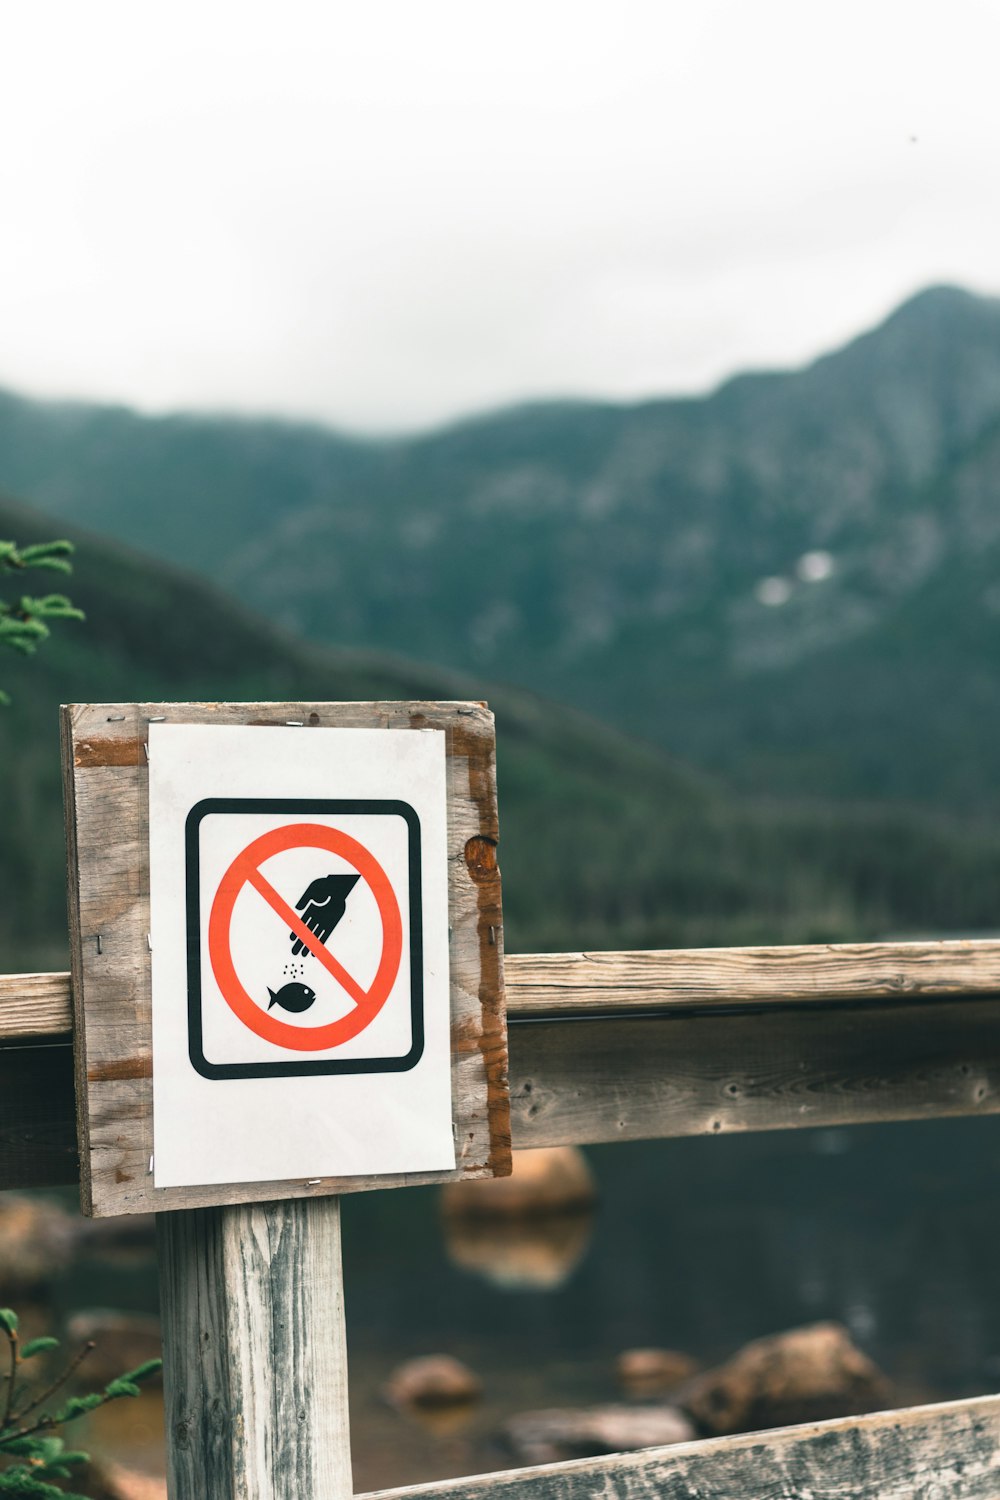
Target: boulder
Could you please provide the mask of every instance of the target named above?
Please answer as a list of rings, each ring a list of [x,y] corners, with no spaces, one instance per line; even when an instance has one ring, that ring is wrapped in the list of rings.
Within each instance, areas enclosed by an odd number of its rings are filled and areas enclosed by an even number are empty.
[[[516,1219],[576,1211],[592,1206],[597,1195],[594,1178],[583,1152],[573,1145],[513,1152],[513,1169],[511,1177],[450,1183],[442,1188],[442,1209],[447,1217]]]
[[[624,1350],[618,1357],[615,1368],[617,1380],[629,1395],[644,1396],[674,1389],[692,1378],[698,1370],[697,1362],[686,1354],[673,1350],[653,1347]]]
[[[523,1413],[509,1420],[504,1432],[513,1449],[525,1463],[538,1464],[674,1444],[691,1440],[697,1435],[693,1424],[685,1414],[671,1406],[630,1407],[618,1404],[580,1409],[554,1409]]]
[[[400,1409],[411,1408],[435,1409],[469,1405],[481,1398],[482,1388],[479,1378],[464,1364],[448,1355],[435,1354],[409,1360],[396,1367],[383,1388],[383,1395],[390,1405]]]
[[[168,1500],[166,1480],[136,1472],[113,1464],[107,1473],[113,1488],[111,1492],[116,1500]]]
[[[593,1216],[588,1210],[508,1220],[484,1217],[448,1216],[444,1222],[445,1249],[452,1263],[494,1285],[509,1289],[555,1290],[566,1281],[587,1250],[592,1232]]]
[[[161,1357],[160,1321],[154,1316],[136,1313],[125,1313],[103,1309],[92,1309],[75,1313],[67,1322],[65,1346],[69,1352],[91,1341],[95,1344],[81,1367],[80,1379],[90,1387],[100,1386],[150,1360]]]
[[[42,1198],[0,1193],[0,1304],[4,1304],[23,1294],[43,1287],[69,1264],[78,1238],[80,1220],[53,1202]]]
[[[855,1346],[845,1328],[832,1322],[812,1325],[751,1342],[721,1367],[696,1376],[675,1398],[706,1433],[721,1435],[863,1413],[885,1407],[890,1403],[890,1384],[871,1360]]]
[[[112,1462],[105,1461],[98,1463],[93,1462],[74,1475],[74,1488],[79,1486],[90,1500],[168,1500],[166,1479],[143,1474]]]

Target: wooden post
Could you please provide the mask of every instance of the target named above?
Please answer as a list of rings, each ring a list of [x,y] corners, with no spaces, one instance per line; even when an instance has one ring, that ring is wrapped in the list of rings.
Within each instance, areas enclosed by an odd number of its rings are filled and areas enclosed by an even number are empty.
[[[339,1201],[337,1197],[175,1211],[157,1214],[163,1339],[169,1495],[176,1500],[349,1500],[352,1491]]]

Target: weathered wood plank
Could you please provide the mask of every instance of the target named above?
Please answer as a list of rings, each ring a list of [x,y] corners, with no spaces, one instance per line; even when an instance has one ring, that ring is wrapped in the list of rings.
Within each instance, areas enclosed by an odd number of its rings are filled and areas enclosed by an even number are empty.
[[[364,1500],[554,1500],[732,1500],[917,1500],[993,1500],[1000,1492],[1000,1397],[988,1397],[636,1452],[370,1493]]]
[[[1000,993],[1000,940],[950,941],[624,952],[507,955],[506,984],[509,1015],[559,1014],[627,1008],[654,1009],[903,999]]]
[[[630,1009],[692,1009],[739,1006],[909,1001],[914,999],[1000,994],[1000,942],[989,940],[822,945],[792,947],[505,955],[507,1015],[524,1017],[578,1014]],[[69,1034],[72,1026],[70,977],[69,973],[0,976],[0,1039]]]
[[[755,1013],[616,1017],[574,1021],[539,1021],[512,1026],[511,1061],[512,1129],[516,1148],[871,1122],[1000,1113],[1000,999],[935,1001],[886,1007],[767,1009]]]
[[[481,704],[358,703],[350,704],[229,704],[89,705],[64,708],[62,720],[70,879],[69,908],[83,1210],[100,1215],[329,1194],[467,1176],[499,1176],[510,1170],[510,1143],[503,960],[493,717]],[[459,1164],[456,1172],[240,1185],[229,1188],[153,1188],[148,1166],[152,1151],[151,1013],[148,850],[148,723],[152,719],[178,723],[262,725],[321,727],[440,728],[446,734],[453,1103]]]
[[[79,1173],[74,1101],[72,1049],[68,1042],[57,1045],[33,1046],[0,1049],[0,1189],[55,1186],[77,1182]]]
[[[290,1201],[157,1214],[170,1495],[177,1500],[347,1500],[352,1493],[345,1330],[338,1198],[307,1203]]]
[[[44,973],[38,974],[0,975],[0,1041],[38,1039],[56,1037],[61,1039],[71,1034],[72,1024],[70,977],[68,973]]]
[[[511,1028],[511,1092],[514,1147],[636,1139],[1000,1113],[1000,997],[996,998],[848,1007],[806,1007],[738,1015],[717,1013],[524,1022]],[[54,1047],[0,1050],[0,1187],[65,1179],[75,1153],[67,1047]],[[24,1058],[36,1054],[42,1073],[27,1075]]]

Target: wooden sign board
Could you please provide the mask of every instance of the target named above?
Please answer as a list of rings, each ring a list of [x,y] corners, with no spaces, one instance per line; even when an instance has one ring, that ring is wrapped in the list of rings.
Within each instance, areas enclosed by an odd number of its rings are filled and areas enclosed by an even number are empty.
[[[353,704],[188,704],[76,705],[61,711],[69,864],[69,914],[72,957],[78,1124],[83,1211],[99,1216],[324,1195],[423,1182],[506,1175],[511,1170],[509,1109],[493,718],[483,704],[410,702]],[[172,741],[155,726],[222,726],[269,730],[259,743],[278,747],[289,765],[312,730],[442,730],[447,820],[439,851],[446,866],[447,966],[450,977],[450,1075],[455,1169],[431,1171],[350,1168],[350,1175],[322,1175],[311,1158],[308,1177],[298,1165],[267,1180],[157,1186],[154,1162],[153,946],[150,913],[150,724],[154,743]],[[316,999],[301,963],[294,973],[268,980],[275,1046],[286,1028],[312,1020],[297,1013]],[[231,1059],[199,1035],[191,1083],[202,1088],[201,1077],[226,1078],[262,1070],[253,1051]],[[290,951],[312,959],[307,977],[319,974],[320,943],[328,931],[319,920],[302,928],[295,917]],[[371,907],[384,917],[393,898],[360,852],[357,878],[372,885]],[[292,1049],[288,1087],[323,1068]],[[333,867],[353,873],[350,841],[332,832]],[[398,1070],[421,1054],[412,1039],[399,1044]],[[283,835],[276,831],[250,841],[267,855]],[[162,1016],[164,954],[157,955],[157,1016]],[[353,879],[341,875],[333,904],[340,912]],[[190,953],[176,956],[188,976],[197,971]],[[338,787],[316,786],[317,802],[337,795]],[[341,1038],[334,1027],[326,1051],[312,1056],[329,1057]],[[397,751],[403,740],[364,742]],[[325,1077],[305,1087],[328,1087],[337,1081]],[[392,859],[379,855],[392,880]],[[183,1005],[194,1007],[189,983]],[[165,1057],[158,1028],[157,1058]],[[219,801],[199,805],[218,812]]]

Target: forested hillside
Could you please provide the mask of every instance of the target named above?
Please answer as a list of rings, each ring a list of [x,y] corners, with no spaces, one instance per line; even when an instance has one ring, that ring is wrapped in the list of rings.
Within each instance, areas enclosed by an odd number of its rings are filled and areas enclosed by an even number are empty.
[[[488,697],[497,715],[502,864],[508,946],[522,950],[855,939],[893,933],[993,927],[1000,904],[1000,834],[988,820],[971,830],[945,818],[857,807],[755,803],[731,796],[719,782],[540,698],[381,655],[307,646],[192,577],[92,536],[82,535],[69,592],[87,611],[86,623],[61,622],[35,659],[0,659],[0,682],[13,694],[13,707],[0,711],[0,863],[5,873],[0,929],[5,971],[61,965],[65,957],[65,875],[58,748],[58,704],[62,701],[317,699]],[[53,521],[5,503],[0,506],[0,534],[26,543],[53,535]]]

